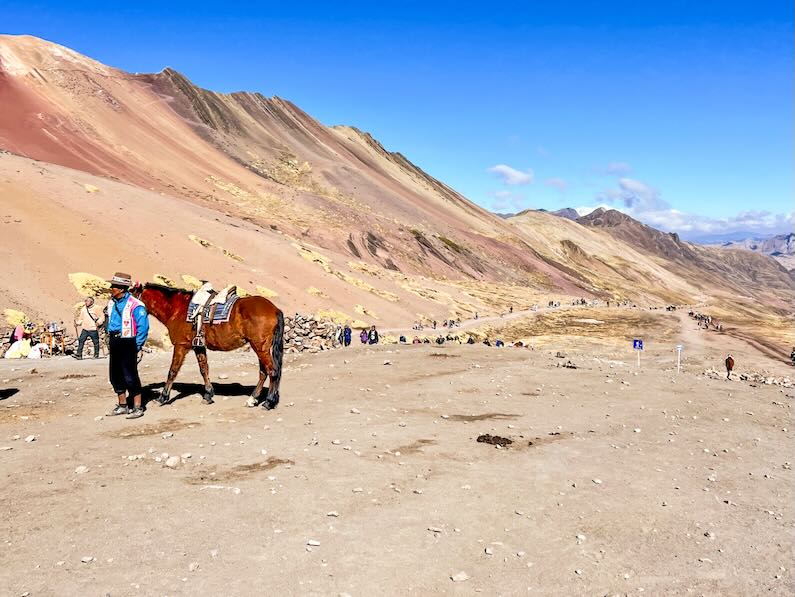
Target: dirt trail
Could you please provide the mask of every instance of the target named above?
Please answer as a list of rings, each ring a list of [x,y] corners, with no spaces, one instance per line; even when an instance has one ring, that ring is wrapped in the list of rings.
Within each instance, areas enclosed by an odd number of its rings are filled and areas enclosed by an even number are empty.
[[[218,396],[214,406],[203,405],[199,373],[187,366],[179,380],[185,397],[166,407],[151,406],[141,421],[102,417],[114,403],[105,376],[106,361],[47,360],[34,364],[0,361],[4,392],[0,396],[0,535],[4,540],[0,584],[8,595],[259,595],[263,593],[293,595],[580,594],[792,594],[791,535],[795,522],[790,449],[793,441],[792,390],[705,378],[698,373],[705,363],[719,363],[720,353],[682,327],[688,362],[682,375],[672,374],[669,348],[652,346],[640,372],[614,354],[585,348],[568,356],[583,367],[560,369],[553,352],[474,346],[382,346],[287,357],[280,408],[271,412],[241,406],[257,375],[250,353],[211,354],[210,362]],[[154,393],[168,366],[168,354],[148,355],[141,375]],[[475,441],[484,433],[511,439],[504,449]],[[739,363],[757,362],[752,350],[739,345],[734,351]],[[176,456],[175,468],[165,467],[166,456]],[[458,358],[431,358],[442,351]]]

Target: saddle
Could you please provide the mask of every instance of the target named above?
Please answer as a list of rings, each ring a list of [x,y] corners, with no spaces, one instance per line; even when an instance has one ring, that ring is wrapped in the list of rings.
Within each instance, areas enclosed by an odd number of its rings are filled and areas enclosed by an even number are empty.
[[[196,334],[191,344],[195,347],[205,347],[203,324],[210,325],[225,323],[230,320],[232,309],[239,297],[236,291],[236,286],[230,285],[219,291],[208,288],[204,288],[194,294],[188,307],[186,321],[193,323]]]

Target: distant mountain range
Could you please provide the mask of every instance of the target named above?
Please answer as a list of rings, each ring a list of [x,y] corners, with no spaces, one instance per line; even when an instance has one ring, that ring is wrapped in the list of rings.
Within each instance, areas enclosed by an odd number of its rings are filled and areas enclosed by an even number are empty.
[[[720,244],[721,247],[742,248],[771,256],[781,263],[789,270],[795,269],[795,233],[789,233],[787,234],[781,234],[762,239],[748,238],[741,240],[725,242]]]

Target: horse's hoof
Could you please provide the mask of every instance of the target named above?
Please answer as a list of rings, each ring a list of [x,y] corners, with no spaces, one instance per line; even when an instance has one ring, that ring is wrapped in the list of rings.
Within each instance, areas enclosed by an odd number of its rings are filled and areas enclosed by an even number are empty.
[[[278,404],[278,403],[269,402],[267,400],[263,402],[262,406],[267,410],[272,410],[276,408]]]
[[[245,402],[245,406],[251,408],[258,406],[258,401],[257,399],[253,397],[249,397]]]
[[[214,404],[214,399],[213,401],[212,397],[204,397],[203,400],[204,403],[208,405]]]

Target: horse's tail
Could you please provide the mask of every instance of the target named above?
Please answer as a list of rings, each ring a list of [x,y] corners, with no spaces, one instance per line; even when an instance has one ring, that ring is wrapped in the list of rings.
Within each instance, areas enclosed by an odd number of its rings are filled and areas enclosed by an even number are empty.
[[[273,368],[270,377],[266,403],[269,408],[273,408],[279,403],[279,387],[281,375],[284,347],[284,317],[280,309],[277,313],[277,320],[273,330],[270,349]]]

